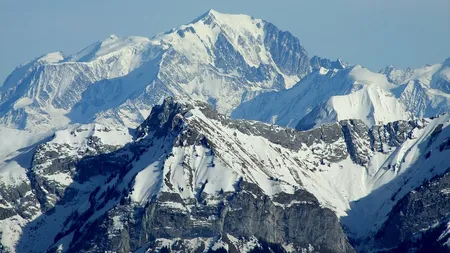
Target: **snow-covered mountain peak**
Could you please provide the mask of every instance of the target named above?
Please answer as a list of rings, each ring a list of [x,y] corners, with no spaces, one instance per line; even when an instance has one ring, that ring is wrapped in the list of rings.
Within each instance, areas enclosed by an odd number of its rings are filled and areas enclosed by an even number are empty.
[[[319,70],[317,69],[323,68],[335,70],[342,70],[347,68],[351,66],[346,62],[339,58],[337,60],[333,61],[329,59],[320,57],[318,56],[313,56],[310,61],[312,69],[315,70]]]
[[[236,28],[249,31],[255,30],[255,28],[261,28],[260,26],[263,21],[261,19],[257,19],[245,14],[226,14],[218,12],[214,10],[210,10],[208,14],[208,17],[213,18],[215,22],[222,25],[233,26]]]
[[[335,61],[337,62],[341,65],[339,66],[343,66],[341,67],[344,68],[348,67],[348,63],[343,60],[344,59],[339,58]]]
[[[3,102],[1,93],[12,87],[22,80],[26,78],[27,76],[32,70],[44,65],[56,63],[60,62],[64,60],[64,56],[62,52],[57,51],[55,52],[48,53],[36,58],[29,62],[22,64],[15,69],[0,86],[0,104]]]
[[[450,67],[450,57],[446,59],[442,64],[443,66],[447,66]]]
[[[233,14],[221,13],[215,10],[211,9],[190,23],[194,24],[199,22],[208,23],[208,24],[213,23],[225,25],[229,26],[233,26],[240,29],[247,28],[247,30],[253,30],[253,24],[264,22],[260,19],[257,19],[245,14]]]
[[[140,53],[145,46],[150,43],[149,39],[145,37],[133,36],[128,37],[120,38],[113,34],[109,36],[103,40],[98,41],[83,49],[79,52],[69,56],[63,61],[68,62],[89,62],[100,58],[109,58],[117,56],[126,51],[132,52],[136,53],[136,52]]]
[[[214,16],[215,12],[217,14],[218,12],[213,9],[210,9],[204,13],[193,20],[188,24],[196,23],[202,20],[204,20],[213,16]]]
[[[319,124],[347,119],[360,119],[370,126],[375,124],[386,123],[401,119],[405,120],[414,118],[431,117],[441,113],[448,112],[450,107],[450,68],[443,64],[436,64],[417,69],[397,69],[391,65],[386,67],[377,74],[359,65],[339,69],[334,67],[336,63],[316,56],[311,59],[311,66],[314,71],[299,82],[290,90],[261,94],[243,103],[233,111],[232,117],[259,120],[284,126],[297,127],[301,129],[308,129]]]
[[[64,58],[61,53],[53,53],[15,70],[0,89],[0,123],[11,127],[47,129],[62,126],[68,123],[112,122],[134,128],[148,116],[153,105],[166,96],[182,96],[207,102],[222,113],[231,114],[239,105],[271,91],[283,91],[299,83],[276,103],[269,103],[263,98],[264,105],[257,105],[257,112],[253,110],[239,116],[293,127],[309,113],[315,123],[319,113],[328,120],[338,120],[350,118],[360,118],[370,125],[382,119],[384,123],[394,120],[409,118],[412,110],[415,116],[433,116],[444,111],[428,110],[424,107],[436,108],[439,103],[449,104],[446,92],[450,89],[448,83],[449,78],[447,65],[438,64],[415,70],[398,70],[390,66],[380,73],[374,73],[360,66],[350,66],[340,59],[334,61],[316,56],[310,59],[298,39],[288,32],[282,31],[269,22],[239,14],[225,14],[212,10],[192,22],[150,39],[142,37],[128,37],[122,38],[112,35],[103,40],[94,43],[77,53]],[[342,110],[347,111],[350,105],[356,108],[366,108],[358,114],[336,113]],[[389,109],[389,117],[385,115],[386,106],[398,108],[393,114]],[[394,101],[400,99],[406,100],[406,107]],[[264,115],[256,116],[260,110]],[[342,102],[344,107],[340,107],[338,101]],[[433,102],[429,102],[425,97],[429,97]]]
[[[103,40],[95,42],[79,52],[64,58],[62,55],[49,55],[47,61],[40,64],[29,64],[14,71],[0,90],[0,123],[13,127],[24,128],[32,128],[36,127],[46,129],[62,126],[68,123],[88,123],[93,121],[112,122],[135,127],[148,116],[151,108],[163,97],[177,95],[209,102],[222,113],[229,114],[238,105],[258,93],[289,88],[311,71],[309,57],[297,38],[288,32],[282,31],[272,24],[246,15],[224,14],[214,11],[210,11],[194,21],[164,34],[157,35],[151,39],[143,37],[128,37],[122,38],[112,35]]]
[[[386,66],[382,69],[378,72],[380,73],[390,73],[388,72],[392,71],[396,69],[393,65],[388,65]]]
[[[0,241],[8,248],[16,247],[18,252],[29,252],[32,246],[40,253],[51,247],[74,248],[70,242],[83,242],[89,236],[105,233],[88,233],[85,229],[93,229],[106,218],[113,231],[123,229],[128,219],[122,219],[135,210],[141,210],[157,203],[179,214],[196,213],[197,208],[207,208],[217,215],[217,207],[229,206],[243,192],[264,202],[273,201],[283,210],[300,205],[301,210],[309,210],[316,203],[335,211],[350,234],[363,238],[378,230],[386,216],[403,196],[434,176],[444,173],[448,163],[450,123],[449,114],[432,119],[403,121],[369,127],[360,120],[345,120],[302,131],[249,120],[233,120],[219,113],[204,101],[196,101],[184,97],[168,97],[152,108],[150,115],[135,131],[133,140],[127,128],[107,126],[95,123],[71,126],[60,131],[28,153],[31,163],[30,170],[23,169],[13,178],[27,186],[17,202],[14,194],[2,195],[9,210],[9,216],[0,222],[0,230],[7,240]],[[9,165],[22,166],[10,163],[23,158],[20,150],[0,167],[0,172],[10,177]],[[246,203],[254,205],[250,198],[227,209],[228,214],[247,209]],[[155,219],[164,222],[169,213],[155,211]],[[352,70],[332,71],[324,75],[345,76]],[[187,224],[178,221],[164,224],[164,234],[176,224]],[[195,223],[196,228],[213,218],[203,212],[198,215],[205,219],[204,223]],[[292,199],[299,191],[315,197]],[[299,219],[315,227],[321,222],[310,222],[311,217]],[[80,231],[80,236],[72,237],[73,231]],[[251,209],[250,216],[260,217]],[[249,215],[238,213],[239,219]],[[273,224],[269,224],[269,230],[273,232]],[[120,233],[109,233],[117,238]],[[327,222],[325,231],[331,231]],[[301,213],[296,209],[289,214]],[[101,241],[102,245],[115,245]],[[322,77],[316,70],[314,75]],[[37,246],[30,241],[40,242]],[[339,240],[331,240],[332,245]]]
[[[443,63],[416,69],[397,69],[390,65],[376,74],[359,65],[353,66],[340,59],[332,60],[315,56],[310,59],[297,38],[266,21],[239,14],[225,14],[211,10],[191,22],[151,38],[109,36],[66,58],[61,52],[49,53],[17,68],[0,87],[0,142],[11,143],[0,147],[0,248],[20,252],[68,251],[76,252],[91,248],[95,251],[124,251],[149,250],[149,238],[162,239],[170,247],[190,237],[185,243],[203,247],[201,252],[227,241],[226,245],[239,245],[235,252],[248,252],[242,243],[253,236],[268,235],[271,241],[290,242],[304,234],[313,237],[300,240],[301,245],[283,245],[288,252],[303,252],[303,245],[314,245],[315,238],[328,238],[332,249],[340,241],[340,252],[351,252],[333,211],[339,216],[346,230],[358,241],[376,232],[398,201],[425,181],[449,171],[450,133],[450,114],[433,117],[450,110],[450,58]],[[322,241],[308,251],[327,251]],[[314,214],[313,210],[329,212],[326,216]],[[242,221],[242,217],[248,217],[262,222]],[[323,233],[336,232],[334,238]],[[229,226],[238,226],[242,233]],[[189,247],[183,251],[195,252]]]
[[[222,15],[222,16],[225,15],[232,15],[234,14],[221,13],[213,9],[210,9],[202,15],[197,18],[197,20],[202,18],[209,17],[216,17]]]
[[[395,87],[388,81],[388,80],[385,75],[377,73],[372,72],[366,68],[363,67],[359,65],[354,65],[356,66],[352,67],[350,72],[349,73],[349,77],[354,80],[355,84],[364,85],[362,86],[369,85],[376,85],[386,89],[391,89]]]
[[[65,57],[63,53],[60,51],[57,51],[53,52],[47,53],[38,57],[33,60],[19,65],[15,70],[21,69],[30,68],[30,66],[34,66],[48,64],[57,63],[63,61]]]
[[[390,65],[379,71],[379,73],[386,75],[389,81],[390,82],[396,85],[401,85],[406,83],[412,81],[416,80],[425,85],[428,85],[431,79],[433,74],[441,68],[442,64],[435,64],[433,65],[427,65],[422,68],[415,69],[408,67],[404,69],[398,69],[391,65]]]
[[[120,38],[114,34],[111,34],[108,38],[111,40],[116,40]]]
[[[170,32],[156,37],[155,39],[160,39],[174,47],[178,51],[183,52],[190,60],[205,63],[212,63],[216,58],[212,53],[216,44],[221,43],[225,41],[241,54],[246,63],[251,66],[258,67],[261,63],[268,64],[270,57],[264,45],[264,22],[259,19],[255,19],[247,15],[239,14],[225,14],[210,10],[189,24],[180,26],[179,28],[175,29]]]
[[[64,56],[62,52],[60,51],[55,51],[57,52],[48,53],[42,56],[37,59],[38,62],[47,63],[57,63],[63,60],[64,58]]]

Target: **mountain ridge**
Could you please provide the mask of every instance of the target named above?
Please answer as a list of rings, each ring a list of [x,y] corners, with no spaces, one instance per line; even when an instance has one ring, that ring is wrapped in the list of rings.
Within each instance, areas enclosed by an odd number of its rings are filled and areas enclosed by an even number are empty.
[[[51,140],[38,146],[35,152],[31,172],[31,185],[21,195],[29,200],[20,202],[36,205],[36,209],[18,205],[15,210],[38,210],[31,217],[21,213],[20,220],[26,220],[38,215],[40,222],[35,221],[25,227],[17,249],[28,251],[29,240],[43,241],[42,250],[52,247],[76,250],[118,250],[137,249],[120,233],[114,232],[116,239],[96,238],[104,243],[94,245],[87,235],[99,234],[96,220],[100,218],[109,229],[131,233],[131,225],[118,225],[124,218],[112,218],[118,215],[126,217],[133,212],[127,206],[145,206],[149,203],[162,212],[156,216],[162,219],[169,209],[172,214],[189,212],[199,203],[209,208],[216,206],[222,197],[237,191],[236,184],[248,183],[248,190],[260,198],[275,198],[284,192],[293,197],[300,190],[312,193],[323,208],[329,208],[339,216],[348,234],[363,239],[378,231],[395,204],[409,192],[436,175],[441,175],[446,169],[439,165],[445,164],[448,151],[445,147],[449,134],[450,115],[443,115],[435,119],[404,121],[368,128],[361,120],[348,120],[319,127],[303,132],[253,121],[231,119],[219,113],[204,102],[193,102],[186,98],[176,99],[168,98],[160,105],[155,107],[149,117],[132,134],[123,128],[113,128],[96,124],[76,126],[71,129],[58,131]],[[184,232],[176,230],[163,233],[141,228],[157,237],[172,238]],[[286,196],[285,210],[310,203],[301,197],[298,203]],[[298,241],[294,246],[294,252],[306,246]],[[280,241],[265,238],[256,244]],[[236,227],[225,236],[236,236]],[[307,238],[314,248],[323,247]],[[166,219],[160,226],[172,226],[170,222]],[[343,235],[338,228],[328,232]],[[166,245],[162,239],[157,239],[159,247]],[[59,221],[51,221],[54,214],[60,216]],[[87,239],[78,241],[69,238],[75,236]],[[429,171],[421,169],[424,165],[435,169]],[[365,220],[368,226],[362,227],[360,220]],[[176,242],[168,239],[170,248]],[[108,248],[130,244],[124,248]],[[8,196],[9,205],[16,206]],[[8,223],[13,228],[20,224]],[[182,241],[182,245],[188,246],[188,241]],[[50,227],[39,225],[47,222]],[[155,222],[144,218],[143,222]],[[428,151],[434,159],[429,160]],[[110,221],[117,225],[109,227]],[[48,230],[62,226],[59,230]],[[25,194],[32,189],[34,193]],[[8,218],[1,222],[12,221]],[[119,205],[119,199],[125,206]],[[239,243],[248,243],[247,239]]]
[[[221,112],[237,117],[254,119],[294,127],[301,121],[300,129],[338,120],[354,118],[361,119],[370,124],[414,117],[430,117],[448,111],[450,107],[448,64],[436,64],[420,69],[398,70],[391,66],[380,71],[396,89],[388,88],[377,74],[357,65],[351,66],[339,59],[333,61],[315,56],[310,58],[298,39],[288,32],[280,30],[267,21],[240,14],[224,14],[211,10],[190,23],[155,36],[150,39],[136,36],[122,38],[112,35],[105,39],[94,43],[77,53],[65,57],[59,52],[47,54],[16,69],[0,88],[0,123],[9,127],[42,131],[66,126],[71,123],[86,123],[91,121],[135,127],[148,116],[151,108],[166,96],[181,95],[210,102]],[[298,105],[292,100],[285,109],[276,104],[286,104],[283,93],[293,93],[295,89],[289,89],[301,79],[295,86],[309,85],[304,78],[315,73],[331,72],[349,72],[340,82],[373,83],[381,88],[376,91],[364,91],[355,94],[360,88],[345,89],[326,96],[331,99],[326,102],[321,95],[307,105]],[[258,98],[270,95],[270,91],[280,92],[280,101],[275,103],[275,109],[256,105],[262,112],[246,112],[251,103],[259,103]],[[351,113],[341,107],[349,107],[345,104],[362,103],[363,111]],[[380,101],[376,101],[379,95],[392,108],[400,108],[392,114]],[[317,83],[336,82],[334,76],[324,76]],[[288,115],[294,106],[296,111],[301,111],[296,115]],[[358,76],[351,76],[357,71],[362,73]],[[131,86],[133,91],[124,94]],[[304,97],[312,94],[298,94]]]
[[[233,111],[232,116],[236,118],[244,118],[263,121],[285,126],[296,127],[300,129],[306,129],[325,123],[346,119],[359,119],[364,120],[366,124],[372,125],[380,123],[386,123],[402,119],[430,117],[450,111],[450,97],[446,90],[449,83],[447,72],[448,67],[444,64],[436,64],[431,66],[415,70],[396,70],[392,68],[388,68],[381,73],[375,73],[358,65],[346,68],[341,70],[337,69],[330,70],[321,68],[313,72],[291,89],[283,91],[261,94],[241,104]]]
[[[358,65],[350,65],[339,58],[334,61],[316,56],[310,58],[298,38],[266,21],[239,14],[223,14],[210,10],[190,23],[151,38],[110,36],[68,56],[58,52],[46,54],[17,68],[0,87],[0,139],[9,146],[0,146],[0,252],[96,252],[100,251],[185,252],[355,252],[401,251],[406,248],[425,249],[445,249],[449,238],[446,205],[431,205],[436,201],[448,201],[448,153],[450,149],[450,58],[442,63],[421,68],[400,70],[389,66],[377,73]]]
[[[0,118],[3,125],[25,129],[49,129],[66,125],[70,122],[74,123],[93,120],[106,121],[111,120],[115,123],[135,127],[149,114],[149,110],[163,97],[172,95],[185,96],[212,102],[221,112],[228,113],[241,101],[241,97],[268,90],[285,89],[294,83],[309,72],[309,57],[297,39],[288,32],[281,31],[270,23],[244,15],[227,15],[212,11],[190,24],[181,26],[167,33],[158,35],[151,39],[140,37],[120,38],[113,36],[93,44],[79,52],[53,62],[39,63],[39,58],[34,65],[25,65],[17,70],[5,81],[0,91]],[[123,97],[124,85],[135,88],[132,94]],[[104,89],[116,92],[120,99],[99,93],[105,93]],[[104,108],[109,102],[120,100],[119,104]],[[66,87],[72,87],[72,91],[66,91]]]

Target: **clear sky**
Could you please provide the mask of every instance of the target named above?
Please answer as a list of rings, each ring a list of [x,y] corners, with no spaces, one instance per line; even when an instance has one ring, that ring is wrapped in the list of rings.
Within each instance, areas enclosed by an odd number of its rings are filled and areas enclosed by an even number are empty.
[[[298,37],[310,55],[319,55],[333,59],[340,58],[353,64],[359,64],[377,71],[383,67],[390,64],[400,68],[411,67],[418,67],[428,64],[442,62],[450,56],[450,0],[269,0],[220,0],[178,0],[117,1],[109,0],[44,1],[0,0],[0,84],[16,66],[46,53],[59,50],[67,54],[73,53],[98,40],[105,38],[109,35],[128,36],[134,35],[150,37],[156,34],[189,22],[210,9],[226,13],[243,13],[272,22],[281,29],[288,30]]]

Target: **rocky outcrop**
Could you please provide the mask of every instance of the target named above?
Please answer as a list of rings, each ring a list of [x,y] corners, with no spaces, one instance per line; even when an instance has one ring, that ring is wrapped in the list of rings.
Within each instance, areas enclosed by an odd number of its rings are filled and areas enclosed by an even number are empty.
[[[196,200],[185,201],[179,196],[167,193],[163,193],[143,207],[123,205],[116,207],[108,212],[103,218],[92,225],[89,229],[71,248],[70,252],[91,252],[106,251],[125,252],[134,251],[143,247],[151,252],[157,252],[164,246],[158,243],[164,239],[178,243],[169,244],[168,248],[174,252],[200,252],[210,249],[214,244],[210,245],[203,243],[196,245],[190,245],[187,241],[199,238],[219,238],[226,243],[224,247],[229,250],[234,249],[240,252],[240,243],[255,237],[258,242],[278,245],[282,248],[288,244],[296,252],[312,248],[316,252],[354,252],[347,239],[335,215],[331,210],[321,207],[315,197],[306,191],[300,190],[292,194],[280,194],[270,198],[265,195],[257,185],[242,182],[235,186],[239,188],[234,192],[225,192],[216,197],[218,205],[206,205]],[[115,222],[116,230],[112,229]],[[176,241],[181,237],[183,241]],[[233,240],[225,238],[238,238]]]
[[[341,59],[338,59],[334,61],[324,58],[317,56],[313,56],[310,60],[311,68],[314,70],[319,70],[321,67],[327,69],[336,69],[340,70],[344,69],[348,67],[348,64],[344,63]]]
[[[412,133],[414,129],[420,129],[424,127],[426,123],[422,120],[402,121],[397,121],[389,123],[385,125],[376,125],[370,128],[361,120],[343,120],[336,123],[323,124],[318,127],[308,130],[301,131],[290,128],[285,128],[260,122],[235,119],[230,119],[218,113],[205,103],[197,103],[203,113],[209,117],[220,121],[227,126],[238,130],[243,133],[252,135],[261,136],[274,143],[293,150],[299,150],[303,145],[310,146],[321,143],[333,146],[331,153],[324,153],[324,158],[332,162],[342,161],[349,155],[354,162],[363,166],[367,166],[373,152],[384,152],[383,148],[397,147],[407,140],[413,138]],[[346,143],[338,143],[342,139]]]
[[[379,248],[387,248],[386,252],[402,252],[413,249],[417,252],[450,252],[449,245],[450,235],[448,228],[450,221],[450,166],[445,174],[434,178],[426,182],[418,188],[412,191],[399,201],[390,213],[384,225],[376,235],[375,239],[376,243]]]
[[[296,75],[300,77],[304,76],[310,71],[310,67],[309,58],[305,49],[301,45],[299,40],[290,33],[286,31],[281,31],[271,23],[265,22],[264,27],[265,35],[264,42],[267,48],[269,48],[271,54],[273,59],[277,65],[285,74],[290,75]]]

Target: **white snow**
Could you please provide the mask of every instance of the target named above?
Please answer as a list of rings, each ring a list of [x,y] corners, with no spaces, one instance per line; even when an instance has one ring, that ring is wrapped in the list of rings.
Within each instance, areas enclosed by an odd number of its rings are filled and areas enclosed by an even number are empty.
[[[27,169],[22,166],[16,161],[13,161],[9,162],[4,162],[0,164],[0,182],[6,185],[19,185],[24,182],[25,182],[27,178],[26,174],[26,170]],[[29,165],[31,165],[31,156],[28,156],[29,160]]]
[[[336,148],[346,148],[343,139],[331,144],[318,142],[309,147],[305,145],[298,151],[285,148],[269,141],[263,137],[243,133],[216,120],[206,117],[198,106],[184,115],[185,126],[202,134],[212,143],[214,148],[198,145],[171,146],[174,142],[173,137],[155,138],[151,132],[143,138],[152,140],[153,147],[144,152],[132,162],[132,170],[119,182],[116,178],[106,184],[103,178],[93,179],[83,185],[74,186],[87,194],[97,186],[101,186],[97,199],[109,187],[116,185],[118,190],[125,188],[134,180],[130,197],[134,203],[143,205],[154,197],[164,192],[178,193],[184,199],[195,198],[200,189],[209,196],[206,200],[207,205],[217,205],[215,197],[222,192],[234,191],[236,182],[241,179],[257,184],[270,197],[282,191],[292,193],[297,189],[305,189],[315,195],[324,207],[328,207],[335,211],[350,233],[363,237],[375,231],[398,200],[425,180],[443,172],[442,166],[437,166],[447,163],[448,152],[432,152],[433,160],[424,159],[424,152],[436,150],[449,133],[450,115],[443,115],[435,119],[425,121],[422,129],[416,129],[413,133],[414,138],[409,139],[397,148],[392,147],[383,153],[370,151],[371,162],[366,168],[352,162],[350,158],[329,165],[320,163],[320,157]],[[51,141],[47,142],[46,146],[69,144],[70,148],[61,150],[64,155],[77,155],[77,150],[84,150],[87,138],[98,137],[102,144],[123,146],[132,140],[126,128],[118,128],[95,123],[86,125],[75,125],[57,132]],[[56,234],[65,218],[75,209],[81,214],[89,209],[89,202],[82,198],[73,206],[67,206],[63,216],[52,222],[44,229],[51,234]],[[70,177],[63,173],[57,173],[46,177],[65,186],[73,183]],[[86,221],[91,223],[116,204],[110,200],[106,205]],[[162,206],[178,209],[182,212],[188,212],[190,207],[177,202],[165,202]],[[428,138],[439,124],[443,124],[442,132],[432,144],[428,146]],[[122,228],[121,217],[113,217],[113,232]],[[66,249],[72,235],[68,235],[56,244]],[[257,242],[251,240],[240,246],[243,250],[253,248]],[[17,222],[10,226],[19,232],[3,230],[5,233],[20,234],[19,226]],[[271,126],[274,132],[284,131],[282,127]],[[285,206],[309,203],[295,201]],[[45,241],[44,236],[32,234]],[[47,241],[39,246],[45,249]],[[189,103],[187,99],[181,99],[185,103]],[[430,173],[432,167],[436,168],[434,172]],[[216,245],[223,245],[218,240]]]
[[[62,52],[59,51],[55,52],[49,53],[39,58],[40,61],[44,61],[50,63],[56,63],[61,61],[65,58],[64,57],[62,53]]]
[[[137,174],[136,177],[131,198],[133,201],[140,202],[145,202],[149,200],[152,196],[158,192],[159,188],[159,176],[161,168],[160,162],[157,161],[146,168]]]
[[[327,123],[345,119],[360,119],[370,126],[376,124],[392,122],[396,120],[429,117],[450,111],[450,95],[431,86],[442,78],[448,81],[448,69],[440,64],[436,64],[415,70],[393,70],[384,74],[374,73],[358,65],[348,69],[331,71],[323,68],[307,76],[289,90],[262,94],[243,103],[234,110],[232,114],[234,118],[252,119],[286,126],[295,127],[300,120],[305,127],[317,126],[323,123]]]
[[[378,228],[390,210],[401,197],[434,175],[444,172],[446,166],[439,166],[445,163],[445,152],[433,152],[433,160],[429,161],[423,157],[427,150],[436,150],[440,144],[449,133],[450,115],[444,115],[428,122],[423,129],[416,129],[413,133],[414,138],[409,139],[397,148],[393,147],[385,153],[381,153],[369,151],[370,163],[366,168],[352,162],[349,157],[341,162],[324,165],[319,164],[319,159],[315,154],[322,155],[336,147],[340,147],[346,149],[343,140],[339,140],[330,147],[321,143],[315,144],[309,148],[302,149],[297,152],[271,143],[262,137],[248,135],[222,125],[221,123],[206,117],[197,109],[192,109],[186,120],[196,128],[201,125],[200,130],[214,145],[214,152],[221,156],[204,156],[205,151],[196,146],[195,151],[198,157],[192,156],[192,151],[182,151],[178,148],[174,149],[174,157],[167,160],[165,166],[170,168],[173,184],[177,184],[185,189],[190,187],[184,185],[188,176],[182,173],[181,165],[184,161],[197,171],[193,180],[197,182],[214,181],[213,188],[209,189],[209,182],[205,188],[205,192],[213,193],[226,186],[232,189],[232,182],[240,176],[246,180],[257,184],[267,195],[271,196],[281,191],[293,192],[293,186],[305,189],[315,195],[323,205],[335,211],[350,231],[360,236],[364,236]],[[443,124],[444,131],[430,147],[426,147],[430,135],[439,124]],[[214,172],[218,177],[230,181],[216,182],[213,176],[203,177],[213,171],[218,166],[220,171]],[[191,159],[186,156],[201,160],[203,164],[188,163]],[[430,173],[431,167],[436,167],[434,172]],[[210,166],[212,159],[216,167]],[[274,181],[269,178],[275,178],[280,181]],[[366,147],[370,143],[363,143]]]
[[[84,125],[70,125],[67,129],[61,130],[56,132],[54,139],[50,143],[60,144],[64,144],[66,143],[73,146],[76,145],[82,145],[81,148],[85,148],[86,140],[90,137],[97,137],[102,143],[106,145],[117,146],[122,146],[127,143],[132,141],[132,137],[128,129],[120,126],[115,127],[109,126],[104,125],[96,123]]]
[[[422,83],[426,84],[430,82],[433,74],[437,72],[442,65],[440,64],[435,64],[430,66],[426,66],[422,68],[414,69],[409,68],[405,69],[396,69],[392,66],[386,68],[382,73],[384,74],[392,80],[394,84],[399,85],[415,80],[417,80]]]
[[[37,133],[26,131],[18,130],[0,126],[0,184],[8,186],[19,185],[27,179],[26,171],[31,165],[32,156],[33,156],[34,145],[51,134],[49,133]]]
[[[65,186],[68,186],[73,183],[73,179],[71,178],[69,174],[63,173],[58,173],[56,174],[55,174],[47,176],[47,179],[58,182],[59,183]]]
[[[32,104],[33,100],[27,97],[23,97],[25,98],[22,98],[15,102],[13,108],[15,109],[13,110],[21,109],[31,104]]]
[[[441,193],[445,195],[450,195],[450,188],[445,188],[447,189],[443,189],[442,188]]]
[[[389,92],[377,86],[378,87],[365,87],[348,95],[342,96],[335,96],[330,99],[327,105],[329,107],[328,111],[333,110],[336,115],[336,120],[355,119],[360,119],[369,126],[391,122],[398,120],[403,120],[412,119],[413,117],[406,112],[405,106],[401,103]],[[322,123],[328,123],[332,120],[323,120],[316,121],[316,125],[320,125]]]
[[[264,45],[264,21],[244,15],[227,15],[211,10],[198,20],[151,39],[140,37],[120,38],[114,35],[97,42],[77,53],[66,57],[60,52],[49,53],[17,68],[0,88],[0,108],[8,108],[0,119],[0,186],[13,187],[28,182],[27,171],[30,167],[36,145],[54,133],[54,137],[46,143],[48,150],[58,151],[60,156],[75,156],[80,158],[90,149],[89,142],[93,138],[101,144],[119,148],[134,140],[127,127],[135,127],[150,114],[152,105],[160,103],[165,95],[181,95],[186,101],[197,99],[213,103],[220,112],[229,113],[244,100],[232,116],[265,121],[276,124],[293,127],[301,120],[310,126],[346,119],[360,119],[370,126],[402,119],[430,116],[450,111],[450,94],[436,85],[450,81],[450,68],[444,63],[413,70],[386,69],[384,73],[374,73],[360,66],[339,70],[321,69],[303,78],[285,75],[276,65]],[[436,152],[437,146],[449,132],[449,114],[427,121],[425,128],[414,130],[414,137],[384,153],[369,151],[370,163],[367,168],[353,163],[350,158],[328,165],[319,164],[319,155],[330,153],[333,148],[345,148],[343,139],[331,144],[319,143],[296,150],[287,149],[260,136],[245,134],[207,117],[197,107],[184,116],[187,125],[200,132],[215,145],[211,147],[196,145],[172,147],[173,139],[155,139],[153,144],[161,149],[149,149],[133,161],[131,170],[121,182],[114,181],[106,184],[103,177],[93,179],[81,185],[75,183],[69,173],[46,174],[47,179],[58,183],[63,187],[77,187],[82,197],[71,206],[56,206],[57,217],[49,215],[42,218],[43,227],[39,234],[31,233],[29,240],[40,242],[34,250],[45,250],[53,241],[54,236],[63,229],[63,221],[76,209],[81,215],[90,208],[86,195],[97,186],[102,186],[97,197],[115,182],[124,189],[132,182],[131,200],[137,204],[144,204],[155,196],[164,192],[178,193],[183,199],[194,198],[196,194],[206,193],[213,197],[205,200],[208,205],[218,204],[214,196],[222,192],[234,191],[236,182],[242,179],[256,184],[270,197],[282,191],[292,193],[301,187],[314,194],[322,205],[335,211],[350,233],[363,237],[375,231],[398,200],[425,180],[442,173],[448,163],[448,152]],[[257,67],[261,64],[268,64],[275,69],[272,79],[261,82],[249,82],[236,70],[226,73],[215,66],[213,50],[219,34],[223,35],[242,56],[248,66]],[[28,221],[18,216],[0,221],[2,244],[12,249]],[[274,77],[279,74],[284,77],[286,90],[280,91],[274,90]],[[443,124],[443,131],[432,144],[428,145],[429,136],[439,124]],[[112,200],[90,218],[88,222],[95,220],[116,204]],[[166,207],[189,211],[189,206],[174,202],[165,202]],[[257,246],[257,238],[252,238],[243,246],[243,253]],[[58,241],[58,248],[67,249],[72,233]],[[122,229],[121,217],[115,216],[113,220],[115,230]],[[214,243],[215,247],[224,246],[223,242],[210,238],[205,242]],[[433,159],[424,159],[425,152],[431,152]],[[272,131],[285,131],[274,125]],[[449,194],[448,189],[444,189],[441,194]],[[199,244],[200,240],[193,240],[192,244]]]
[[[264,21],[245,15],[222,14],[212,10],[190,24],[181,26],[167,33],[156,36],[151,39],[136,36],[122,38],[112,35],[105,39],[94,43],[77,53],[64,57],[61,52],[50,53],[15,70],[0,89],[0,96],[5,109],[10,107],[0,119],[0,124],[21,129],[46,130],[63,128],[72,123],[87,123],[96,122],[106,124],[111,122],[135,128],[147,116],[151,108],[161,98],[170,95],[180,95],[213,102],[220,112],[228,114],[240,103],[243,97],[254,91],[263,92],[274,90],[279,74],[285,78],[284,87],[291,88],[301,77],[283,73],[273,60],[264,43]],[[239,71],[239,66],[227,73],[215,64],[216,41],[220,34],[242,57],[248,67],[257,67],[264,63],[273,69],[264,81],[252,81]]]
[[[120,38],[114,35],[111,35],[103,41],[99,41],[84,49],[78,53],[68,56],[65,60],[65,62],[90,61],[101,58],[107,56],[115,56],[124,52],[128,53],[127,51],[146,46],[150,41],[148,38],[135,36]]]
[[[0,220],[0,226],[2,234],[1,241],[0,241],[2,245],[10,249],[14,249],[15,244],[19,239],[21,235],[22,231],[21,226],[23,226],[28,222],[20,216],[16,215],[14,216],[6,219]]]
[[[444,238],[450,234],[450,221],[448,224],[447,222],[447,227],[445,231],[439,236],[438,241],[440,241],[444,239]],[[445,246],[450,247],[450,237],[445,243],[444,241],[444,245],[447,245]]]

